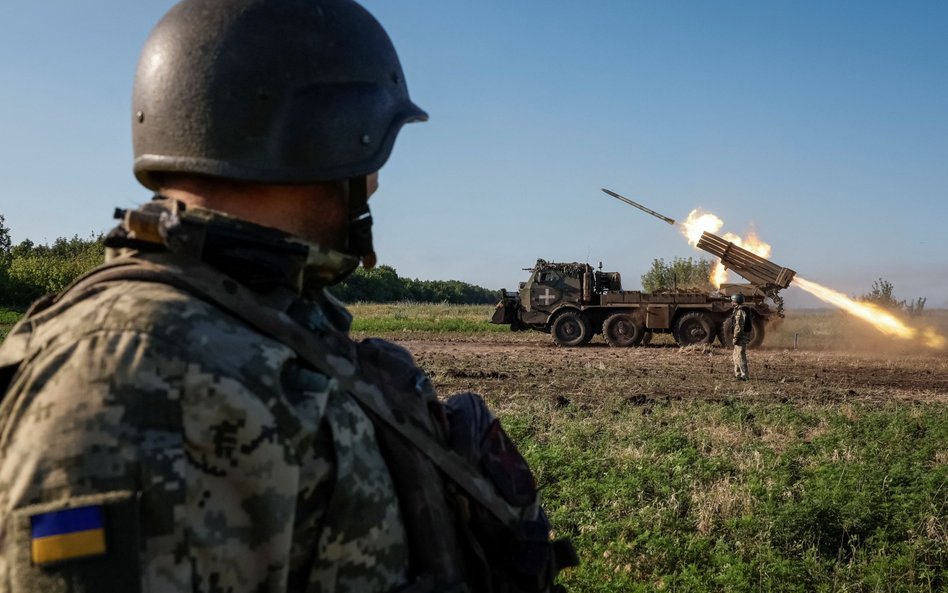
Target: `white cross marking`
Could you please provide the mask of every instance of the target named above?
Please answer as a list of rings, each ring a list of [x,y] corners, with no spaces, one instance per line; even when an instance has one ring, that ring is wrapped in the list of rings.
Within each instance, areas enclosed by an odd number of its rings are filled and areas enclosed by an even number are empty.
[[[549,288],[545,288],[545,292],[537,297],[538,301],[543,301],[543,304],[548,306],[552,302],[558,299],[557,295],[552,294]]]

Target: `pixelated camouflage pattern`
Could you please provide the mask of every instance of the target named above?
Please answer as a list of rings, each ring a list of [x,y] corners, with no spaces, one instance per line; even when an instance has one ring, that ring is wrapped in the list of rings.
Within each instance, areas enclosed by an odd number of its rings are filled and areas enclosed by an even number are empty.
[[[248,327],[230,314],[179,289],[161,284],[124,281],[97,285],[78,300],[67,299],[17,326],[0,349],[0,361],[15,360],[21,347],[27,361],[14,378],[0,409],[0,511],[3,527],[0,561],[0,591],[33,591],[42,578],[49,591],[78,586],[68,564],[40,571],[21,552],[29,544],[18,527],[23,508],[38,504],[67,506],[80,498],[116,492],[134,492],[140,525],[110,525],[109,541],[120,542],[128,531],[138,530],[142,590],[156,592],[392,591],[407,582],[408,547],[391,477],[379,450],[372,422],[336,382],[301,362],[291,348]],[[272,305],[314,327],[347,318],[328,301],[302,304],[279,290],[271,296]],[[109,590],[106,583],[86,584],[85,590]],[[109,556],[84,563],[109,562]]]
[[[732,357],[734,365],[734,373],[735,377],[746,379],[748,376],[747,346],[743,343],[734,345],[733,353]]]
[[[743,329],[750,324],[749,313],[747,307],[736,307],[733,316],[734,322],[733,327],[734,331],[733,340],[733,344],[741,344],[745,345],[749,343],[752,337],[752,333]]]
[[[0,411],[0,446],[29,457],[15,448],[29,439],[18,412],[34,403],[34,385],[23,379],[40,366],[50,342],[77,343],[94,334],[141,338],[144,344],[104,346],[100,351],[48,365],[53,393],[100,382],[90,415],[68,429],[76,434],[75,458],[95,458],[89,476],[74,480],[66,470],[62,490],[0,487],[0,510],[6,535],[0,544],[11,552],[0,565],[0,581],[7,573],[11,591],[136,590],[128,584],[143,582],[146,590],[240,591],[384,591],[414,579],[410,591],[467,591],[463,582],[478,572],[505,583],[513,573],[488,565],[468,569],[455,527],[463,508],[482,509],[477,522],[493,525],[500,544],[527,537],[551,552],[547,525],[536,496],[524,506],[504,500],[500,484],[447,446],[449,423],[430,383],[406,350],[381,340],[351,341],[346,334],[352,317],[321,288],[319,273],[306,282],[314,263],[333,263],[333,254],[288,242],[284,234],[225,216],[184,217],[165,199],[124,215],[124,224],[107,238],[112,260],[14,329],[0,353],[0,389],[6,389],[5,365],[27,359]],[[111,549],[106,556],[45,571],[31,567],[27,551],[30,512],[119,497],[124,502],[105,505]],[[557,566],[549,554],[529,553],[542,563],[517,574],[528,577],[528,590],[546,590]],[[81,441],[98,430],[115,439],[124,455],[122,464],[113,462],[114,452]],[[149,406],[166,403],[163,439],[148,434]],[[131,250],[142,241],[158,240],[174,253]],[[39,452],[32,467],[63,465],[60,457]],[[162,470],[150,466],[163,455],[174,461]],[[3,459],[0,476],[17,472]],[[55,423],[41,436],[50,439],[61,427]],[[107,466],[114,485],[97,474]],[[141,442],[158,442],[147,452],[138,448]],[[82,374],[83,362],[99,372]],[[120,489],[102,493],[103,483]],[[108,418],[94,417],[109,406]],[[178,367],[160,367],[171,359]]]
[[[734,331],[733,341],[734,345],[733,355],[734,371],[735,377],[747,379],[748,375],[748,364],[746,350],[751,338],[751,333],[744,329],[750,321],[748,317],[750,314],[746,307],[736,307],[733,317],[734,321],[733,327]]]

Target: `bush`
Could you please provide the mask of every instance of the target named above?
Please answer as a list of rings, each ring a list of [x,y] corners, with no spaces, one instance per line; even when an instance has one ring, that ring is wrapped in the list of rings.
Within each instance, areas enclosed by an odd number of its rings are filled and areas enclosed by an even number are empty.
[[[31,240],[26,240],[8,249],[0,269],[0,304],[17,307],[24,307],[43,295],[57,293],[67,287],[72,281],[102,262],[104,250],[103,236],[93,237],[87,240],[75,236],[71,239],[59,238],[50,245],[36,245]]]
[[[880,278],[873,283],[871,291],[861,296],[860,300],[874,304],[882,308],[897,312],[905,312],[911,315],[919,315],[923,313],[927,299],[921,297],[907,303],[905,300],[899,300],[894,297],[894,284],[885,280]]]
[[[641,277],[643,289],[647,292],[654,292],[664,290],[680,290],[695,289],[705,291],[713,290],[710,279],[713,262],[705,259],[681,258],[676,257],[671,264],[666,263],[664,259],[655,259],[650,270]]]

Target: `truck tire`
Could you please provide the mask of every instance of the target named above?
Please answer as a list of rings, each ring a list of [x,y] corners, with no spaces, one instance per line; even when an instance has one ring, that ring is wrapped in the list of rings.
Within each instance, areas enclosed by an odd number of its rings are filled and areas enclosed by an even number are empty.
[[[764,319],[758,315],[752,316],[752,333],[751,338],[748,344],[748,349],[756,349],[760,347],[764,340],[766,332],[765,327],[766,325]],[[723,322],[720,337],[721,344],[727,347],[733,347],[733,318],[730,317]]]
[[[584,345],[589,342],[592,336],[591,324],[586,316],[580,312],[576,311],[567,311],[558,315],[551,326],[551,331],[554,343],[558,346],[563,347],[572,347]]]
[[[733,334],[731,318],[727,317],[722,321],[718,327],[717,337],[722,347],[733,347],[733,340],[732,338]]]
[[[625,313],[616,313],[607,318],[603,325],[603,334],[604,338],[609,345],[613,347],[625,347],[638,346],[641,342],[644,336],[644,327],[636,323],[632,315]]]
[[[692,311],[681,316],[676,323],[673,331],[673,335],[679,346],[683,347],[698,344],[711,344],[717,336],[716,327],[713,320],[709,314],[701,311]]]
[[[748,349],[756,349],[761,346],[765,338],[765,322],[763,318],[755,314],[752,320],[753,335],[748,345]]]

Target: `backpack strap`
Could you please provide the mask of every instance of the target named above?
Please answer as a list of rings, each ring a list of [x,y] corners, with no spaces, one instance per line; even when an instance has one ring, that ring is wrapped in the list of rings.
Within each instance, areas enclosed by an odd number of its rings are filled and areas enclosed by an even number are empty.
[[[29,347],[33,330],[32,317],[35,313],[48,307],[54,300],[53,295],[45,295],[33,303],[18,322],[13,327],[8,334],[0,343],[0,403],[5,399],[6,392],[18,370],[31,354]],[[1,425],[4,412],[0,409],[0,423]]]
[[[275,339],[294,350],[300,358],[333,379],[365,409],[381,421],[382,427],[394,432],[431,460],[448,478],[489,511],[503,524],[513,529],[520,522],[520,512],[498,495],[492,482],[462,457],[442,444],[403,415],[394,413],[379,387],[367,380],[359,366],[355,342],[345,334],[331,329],[318,335],[299,324],[285,313],[266,306],[257,295],[231,278],[198,260],[181,255],[162,253],[160,263],[149,261],[149,254],[113,260],[81,278],[56,299],[54,306],[70,301],[66,296],[70,294],[82,299],[82,293],[102,283],[118,281],[154,282],[173,286],[223,309],[262,333]]]

